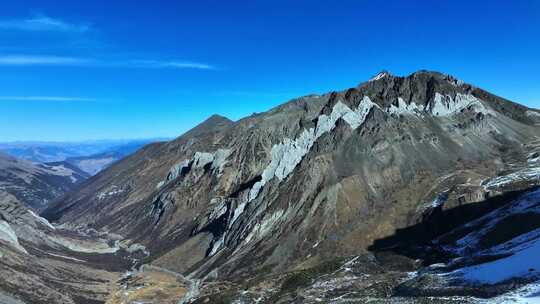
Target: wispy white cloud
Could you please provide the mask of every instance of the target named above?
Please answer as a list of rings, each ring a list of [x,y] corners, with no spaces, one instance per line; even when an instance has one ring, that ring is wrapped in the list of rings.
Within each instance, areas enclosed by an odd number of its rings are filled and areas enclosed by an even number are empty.
[[[58,65],[65,66],[72,65],[70,66],[78,65],[76,66],[91,64],[92,62],[87,59],[74,57],[52,56],[30,55],[0,55],[0,65],[24,66],[27,65]]]
[[[38,15],[27,19],[7,20],[0,20],[0,29],[5,30],[32,31],[40,31],[63,32],[71,32],[82,33],[91,30],[91,26],[86,24],[77,24],[69,23],[59,19],[49,17],[45,15]]]
[[[0,55],[0,65],[9,66],[68,66],[91,67],[108,67],[131,68],[167,69],[194,69],[209,70],[216,69],[214,66],[204,63],[185,61],[171,61],[149,60],[123,60],[115,61],[91,58],[69,57],[59,56],[37,55]]]
[[[46,101],[69,102],[84,102],[99,101],[99,99],[93,98],[82,97],[66,96],[0,96],[0,101]]]
[[[202,63],[183,61],[167,61],[145,60],[137,60],[133,61],[124,63],[128,66],[138,67],[145,68],[168,68],[189,69],[215,69],[215,67],[211,65]]]

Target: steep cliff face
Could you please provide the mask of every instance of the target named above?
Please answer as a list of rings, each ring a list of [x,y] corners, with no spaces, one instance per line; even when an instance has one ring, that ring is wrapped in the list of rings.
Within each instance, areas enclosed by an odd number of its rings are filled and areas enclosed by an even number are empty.
[[[112,231],[147,246],[153,264],[201,278],[242,278],[269,269],[277,273],[335,258],[363,254],[376,241],[394,235],[398,229],[421,223],[435,208],[450,209],[496,196],[508,190],[496,183],[493,178],[501,174],[523,170],[524,181],[509,186],[513,191],[534,186],[538,181],[538,170],[529,168],[535,140],[540,136],[540,112],[503,99],[444,74],[421,71],[406,77],[397,77],[385,72],[358,86],[345,91],[299,98],[264,113],[254,115],[235,122],[219,117],[213,117],[174,141],[150,145],[95,176],[78,192],[67,196],[44,212],[44,216],[59,223]]]
[[[68,192],[73,190],[79,186],[82,182],[88,178],[88,174],[82,171],[76,167],[66,162],[59,162],[40,164],[35,164],[24,160],[20,160],[4,154],[0,153],[0,191],[4,191],[9,193],[18,199],[26,206],[38,211],[45,209],[50,202]]]

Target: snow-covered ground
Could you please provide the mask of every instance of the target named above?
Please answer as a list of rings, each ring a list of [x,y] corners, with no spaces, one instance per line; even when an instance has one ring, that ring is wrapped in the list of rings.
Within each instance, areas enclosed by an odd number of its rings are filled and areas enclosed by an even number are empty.
[[[511,254],[510,256],[486,263],[478,265],[466,267],[455,271],[451,275],[457,275],[468,281],[491,284],[499,283],[514,278],[536,278],[540,277],[540,237],[540,229],[533,232],[536,239],[530,240],[510,249],[492,250],[495,253],[507,253]]]
[[[478,299],[477,303],[484,304],[501,304],[505,303],[526,304],[540,304],[540,282],[535,282],[527,285],[516,290],[491,299],[483,300]]]
[[[484,263],[464,267],[448,272],[440,274],[441,277],[454,281],[477,286],[498,284],[507,282],[512,279],[523,279],[533,283],[511,292],[489,300],[478,300],[478,303],[540,303],[540,227],[514,237],[504,242],[486,248],[484,244],[488,234],[494,231],[502,221],[516,215],[528,213],[540,213],[540,188],[522,195],[506,205],[495,210],[467,224],[463,228],[469,231],[454,243],[443,247],[447,250],[467,259],[473,259],[489,256],[500,258]],[[464,258],[460,258],[450,262],[449,266],[462,262]],[[464,230],[458,229],[449,233],[459,233]],[[446,236],[443,236],[436,241],[441,241]],[[519,221],[514,224],[519,226]]]
[[[480,229],[475,229],[455,242],[455,245],[447,246],[446,249],[460,255],[464,254],[467,248],[477,248],[483,237],[496,226],[496,225],[509,216],[530,212],[536,212],[540,213],[540,189],[527,193],[518,198],[512,203],[497,209],[477,219],[466,224],[465,227],[483,227]],[[511,245],[526,235],[524,235],[498,246],[488,249],[482,252],[477,252],[477,254],[486,254],[507,253],[505,250],[503,253],[503,248],[512,248]],[[540,232],[538,232],[538,236],[540,237]]]

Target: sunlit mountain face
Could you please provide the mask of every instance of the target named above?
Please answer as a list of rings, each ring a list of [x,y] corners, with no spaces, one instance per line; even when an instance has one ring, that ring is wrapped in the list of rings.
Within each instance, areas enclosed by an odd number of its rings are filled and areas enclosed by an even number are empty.
[[[134,300],[212,302],[224,297],[233,301],[269,301],[278,303],[332,301],[340,297],[360,302],[375,299],[400,303],[419,302],[431,299],[462,302],[523,300],[533,295],[538,277],[536,256],[538,188],[540,181],[540,120],[539,111],[501,98],[451,76],[437,72],[419,71],[402,78],[385,71],[349,90],[299,97],[268,111],[234,121],[216,114],[174,140],[150,143],[37,209],[25,200],[24,188],[48,180],[35,167],[71,178],[64,163],[38,165],[8,157],[13,164],[24,165],[35,182],[14,184],[24,191],[5,194],[4,237],[11,261],[7,266],[17,277],[8,284],[20,287],[13,299],[39,299],[23,278],[31,272],[24,264],[67,268],[71,276],[80,276],[81,265],[100,274],[85,280],[94,287],[66,291],[65,296],[124,303]],[[44,284],[54,276],[49,273],[37,275],[35,284]],[[46,285],[49,297],[57,293],[56,287]],[[15,172],[22,171],[13,165],[5,165]],[[53,264],[51,260],[60,259],[63,266]],[[25,264],[16,261],[23,257],[29,261]]]
[[[3,2],[0,20],[0,304],[46,304],[379,303],[411,304],[430,303],[540,303],[540,117],[539,66],[540,2],[521,0],[511,2],[419,1],[268,1],[233,2],[183,1],[48,1]]]

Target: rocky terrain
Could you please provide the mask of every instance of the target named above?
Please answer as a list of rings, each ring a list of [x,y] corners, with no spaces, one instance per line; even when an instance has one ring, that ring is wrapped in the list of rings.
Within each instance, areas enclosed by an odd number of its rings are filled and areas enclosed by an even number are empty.
[[[121,249],[117,240],[105,234],[98,234],[91,231],[75,231],[53,226],[46,220],[24,206],[13,196],[5,192],[0,192],[0,267],[2,275],[0,282],[0,303],[90,303],[103,302],[108,296],[114,283],[119,277],[124,269],[131,266],[132,261],[127,259],[127,255],[115,254]]]
[[[39,164],[35,164],[24,160],[20,160],[4,154],[0,153],[0,192],[5,192],[14,196],[24,205],[38,212],[46,208],[49,203],[65,194],[77,188],[89,175],[78,168],[66,162],[59,162]]]
[[[50,221],[81,238],[108,244],[121,251],[109,254],[115,259],[126,257],[133,265],[119,267],[131,271],[106,281],[109,296],[85,296],[99,302],[120,303],[346,303],[504,303],[512,300],[526,303],[539,294],[540,265],[534,257],[539,255],[540,177],[540,112],[500,98],[451,76],[423,70],[402,78],[383,71],[368,81],[346,91],[302,97],[265,112],[235,122],[215,115],[173,141],[148,145],[89,179],[81,188],[62,197],[41,214]],[[24,297],[7,288],[7,296],[24,302]],[[131,257],[136,248],[143,257]],[[58,254],[85,260],[63,252]]]
[[[113,233],[100,232],[90,229],[76,229],[66,226],[54,226],[34,212],[21,205],[15,197],[4,192],[0,192],[0,270],[2,274],[0,281],[0,303],[7,304],[34,303],[111,303],[135,303],[136,301],[151,300],[161,303],[175,303],[187,293],[190,287],[189,281],[167,270],[148,266],[140,267],[142,260],[149,254],[143,246]]]

